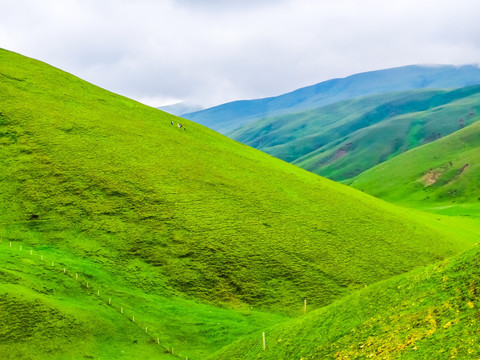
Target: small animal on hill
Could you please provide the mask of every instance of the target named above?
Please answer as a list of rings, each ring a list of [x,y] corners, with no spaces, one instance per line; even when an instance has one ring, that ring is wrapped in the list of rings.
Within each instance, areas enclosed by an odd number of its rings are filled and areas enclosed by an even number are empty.
[[[177,123],[179,124],[176,125],[180,128],[182,128],[182,124]]]

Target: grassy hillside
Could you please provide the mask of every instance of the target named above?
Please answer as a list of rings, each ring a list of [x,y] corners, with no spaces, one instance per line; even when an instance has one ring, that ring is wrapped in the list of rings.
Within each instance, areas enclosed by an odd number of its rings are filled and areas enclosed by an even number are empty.
[[[230,134],[235,139],[323,176],[336,180],[346,180],[384,161],[408,150],[445,136],[478,120],[480,107],[480,85],[450,91],[432,90],[418,90],[398,93],[377,95],[340,102],[311,111],[268,118],[250,124]]]
[[[424,66],[412,65],[402,67],[368,72],[357,74],[344,78],[334,79],[296,90],[287,94],[261,99],[236,101],[224,104],[207,109],[182,115],[185,117],[222,133],[226,134],[240,127],[265,117],[287,114],[314,109],[340,101],[369,95],[408,90],[429,88],[430,89],[442,89],[463,87],[480,83],[480,69],[475,65],[463,66]]]
[[[460,256],[433,266],[375,284],[330,305],[287,323],[266,330],[266,351],[262,347],[262,331],[237,342],[217,353],[211,359],[365,359],[369,358],[388,359],[477,359],[480,355],[480,347],[478,343],[480,280],[480,252],[477,248]]]
[[[2,336],[0,354],[10,357],[40,358],[59,353],[58,358],[109,357],[123,349],[125,358],[156,357],[158,350],[145,349],[155,342],[155,337],[142,337],[144,324],[159,337],[162,349],[175,348],[186,351],[190,359],[201,358],[235,339],[298,314],[306,297],[313,308],[326,305],[354,289],[447,257],[471,246],[479,237],[470,229],[452,231],[443,218],[408,211],[320,177],[228,139],[204,127],[129,100],[96,87],[49,65],[0,49],[0,239],[14,249],[29,249],[38,255],[70,268],[68,281],[55,265],[35,266],[9,249],[2,251],[0,316]],[[94,290],[114,294],[115,304],[124,303],[126,314],[119,314],[106,305],[106,298],[96,299]],[[132,327],[123,317],[138,314],[140,326]],[[80,289],[72,275],[78,272],[84,283]],[[33,330],[23,323],[41,321]]]
[[[187,356],[191,359],[201,359],[220,347],[225,346],[244,335],[284,320],[282,316],[264,313],[246,308],[216,307],[191,299],[171,295],[166,296],[154,289],[158,275],[147,266],[139,261],[121,261],[129,275],[121,275],[106,269],[106,259],[95,257],[80,257],[52,246],[39,246],[32,248],[23,242],[12,242],[12,247],[4,239],[0,244],[0,333],[2,337],[0,344],[0,359],[76,359],[95,358],[118,359],[173,359],[178,355]]]
[[[390,201],[412,206],[428,208],[435,211],[450,214],[472,213],[480,215],[480,191],[477,185],[480,174],[480,168],[478,163],[480,158],[480,123],[475,123],[444,138],[434,142],[409,151],[371,169],[361,174],[350,182],[352,186],[359,189]]]

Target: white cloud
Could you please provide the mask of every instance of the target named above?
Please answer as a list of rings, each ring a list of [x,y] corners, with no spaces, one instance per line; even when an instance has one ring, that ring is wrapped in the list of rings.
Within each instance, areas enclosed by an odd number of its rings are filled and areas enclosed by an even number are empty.
[[[480,22],[475,18],[480,12],[480,3],[472,0],[406,0],[395,2],[376,0],[265,0],[261,1],[127,0],[45,0],[41,2],[33,0],[0,1],[0,46],[50,63],[115,92],[150,103],[158,101],[163,103],[178,100],[208,105],[241,98],[253,98],[278,94],[334,77],[345,76],[357,72],[416,63],[478,63],[480,56]]]

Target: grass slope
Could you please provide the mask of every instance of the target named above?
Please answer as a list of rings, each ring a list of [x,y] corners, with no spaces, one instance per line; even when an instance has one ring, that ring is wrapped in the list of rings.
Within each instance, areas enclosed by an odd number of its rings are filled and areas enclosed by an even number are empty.
[[[98,259],[81,258],[51,246],[38,246],[32,249],[26,243],[12,242],[12,248],[4,240],[0,244],[0,326],[2,338],[0,345],[0,359],[79,359],[90,358],[135,359],[172,359],[177,355],[187,356],[191,359],[201,359],[220,347],[227,345],[238,338],[261,328],[285,320],[282,316],[264,313],[247,308],[236,310],[226,307],[216,307],[194,300],[171,295],[165,296],[154,290],[156,274],[139,261],[124,264],[131,276],[122,276],[107,270]]]
[[[409,151],[371,169],[361,174],[350,182],[352,186],[389,201],[411,206],[424,208],[447,214],[465,214],[470,213],[480,215],[480,191],[477,185],[480,174],[479,160],[480,156],[480,123],[475,123],[444,138],[434,142]]]
[[[266,352],[262,348],[262,337],[261,332],[244,339],[240,340],[215,354],[214,359],[365,359],[369,358],[388,359],[445,359],[449,358],[474,359],[480,357],[480,347],[478,343],[480,294],[480,252],[477,248],[459,256],[433,266],[375,284],[342,299],[324,308],[312,312],[302,317],[266,330]]]
[[[459,66],[426,66],[413,65],[396,68],[380,70],[362,73],[339,79],[333,79],[287,93],[279,96],[260,99],[236,101],[224,104],[207,109],[183,115],[183,116],[220,132],[226,134],[249,123],[266,117],[298,112],[317,108],[340,101],[369,95],[399,91],[428,88],[432,89],[449,88],[456,88],[478,84],[480,80],[480,69],[473,65]]]
[[[228,139],[208,129],[103,90],[49,65],[0,49],[0,238],[18,248],[20,244],[79,271],[83,279],[89,279],[99,288],[112,294],[150,326],[154,327],[164,346],[187,350],[190,359],[201,358],[238,337],[280,321],[287,315],[297,314],[305,297],[313,307],[323,306],[356,288],[440,259],[468,248],[479,237],[472,232],[455,233],[431,216],[407,211],[315,175]],[[1,319],[6,337],[0,345],[0,350],[12,357],[33,356],[27,345],[17,346],[24,339],[30,339],[40,354],[59,353],[70,341],[68,358],[108,355],[124,346],[131,355],[142,352],[147,359],[152,351],[137,344],[151,345],[136,328],[125,338],[113,334],[126,333],[124,319],[101,302],[87,296],[70,282],[64,283],[61,272],[53,278],[24,261],[16,261],[2,250],[2,306]],[[38,328],[50,328],[65,319],[71,338],[34,331],[32,340],[25,327],[19,326],[32,306],[40,313],[56,315]],[[76,331],[81,332],[85,339],[95,339],[91,348],[84,349]],[[98,332],[105,327],[107,332],[104,338]],[[184,123],[184,129],[170,123]]]
[[[384,161],[408,150],[433,141],[477,121],[480,108],[480,86],[472,86],[451,91],[431,90],[418,90],[398,93],[378,95],[340,102],[311,111],[269,118],[253,123],[230,134],[235,139],[323,176],[336,180],[346,180]]]

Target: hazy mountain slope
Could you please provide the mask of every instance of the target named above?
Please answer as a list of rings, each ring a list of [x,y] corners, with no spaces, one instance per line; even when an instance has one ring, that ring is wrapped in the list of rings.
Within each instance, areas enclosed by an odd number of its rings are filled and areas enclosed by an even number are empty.
[[[416,90],[405,92],[377,95],[340,102],[310,111],[267,118],[250,124],[233,132],[230,137],[316,173],[337,180],[343,180],[353,177],[373,166],[410,149],[435,140],[477,121],[480,108],[480,85],[448,91],[440,90]]]
[[[479,207],[480,191],[478,187],[478,180],[480,176],[480,123],[475,123],[446,137],[432,143],[416,148],[368,170],[351,181],[352,186],[392,202],[428,207],[447,212],[453,207],[452,211],[463,211],[461,207],[474,209]]]
[[[0,49],[0,236],[2,243],[33,250],[36,260],[18,260],[10,253],[2,252],[0,317],[3,340],[0,351],[11,357],[32,356],[31,350],[38,348],[36,358],[69,357],[61,352],[66,343],[74,356],[111,356],[117,350],[128,351],[127,360],[145,352],[145,358],[155,357],[147,347],[155,344],[154,334],[160,337],[162,348],[174,346],[192,359],[200,358],[241,336],[279,322],[283,317],[253,311],[251,307],[286,314],[296,313],[306,296],[313,307],[324,305],[356,288],[440,259],[468,248],[479,236],[469,231],[451,230],[445,219],[408,211],[322,178],[229,139],[203,127],[108,92],[43,63]],[[123,338],[126,317],[134,314],[139,324],[148,326],[150,338],[139,338],[144,328],[136,327]],[[32,335],[29,327],[20,325],[36,303],[41,324]],[[116,312],[105,306],[106,296],[94,301],[83,296],[94,296],[97,289],[111,294],[115,300]],[[39,255],[55,262],[56,266],[35,267]],[[64,283],[57,275],[64,275],[58,263],[67,265],[70,282]],[[82,296],[73,281],[73,271],[80,274]],[[93,346],[87,350],[80,350],[85,338]],[[125,317],[118,314],[118,303],[125,305]],[[62,330],[70,325],[64,336],[45,329]],[[53,278],[49,269],[59,272]]]
[[[173,115],[175,115],[179,116],[186,113],[190,113],[195,111],[199,111],[202,109],[200,106],[188,104],[188,103],[181,102],[175,104],[158,107],[158,109],[169,113]]]
[[[227,133],[251,122],[265,117],[313,109],[342,100],[388,92],[425,88],[456,88],[480,83],[480,69],[475,66],[471,65],[457,67],[453,66],[424,66],[412,65],[403,67],[375,71],[357,74],[344,78],[330,80],[296,90],[292,92],[278,96],[261,99],[236,101],[224,104],[196,112],[182,115],[187,118],[222,133]]]
[[[478,248],[445,262],[379,283],[293,321],[266,330],[266,352],[262,348],[262,336],[261,332],[239,341],[215,354],[214,359],[345,359],[368,358],[391,359],[445,359],[449,358],[474,359],[480,357],[480,347],[478,343],[478,334],[480,327],[478,322],[480,285],[480,256]]]

